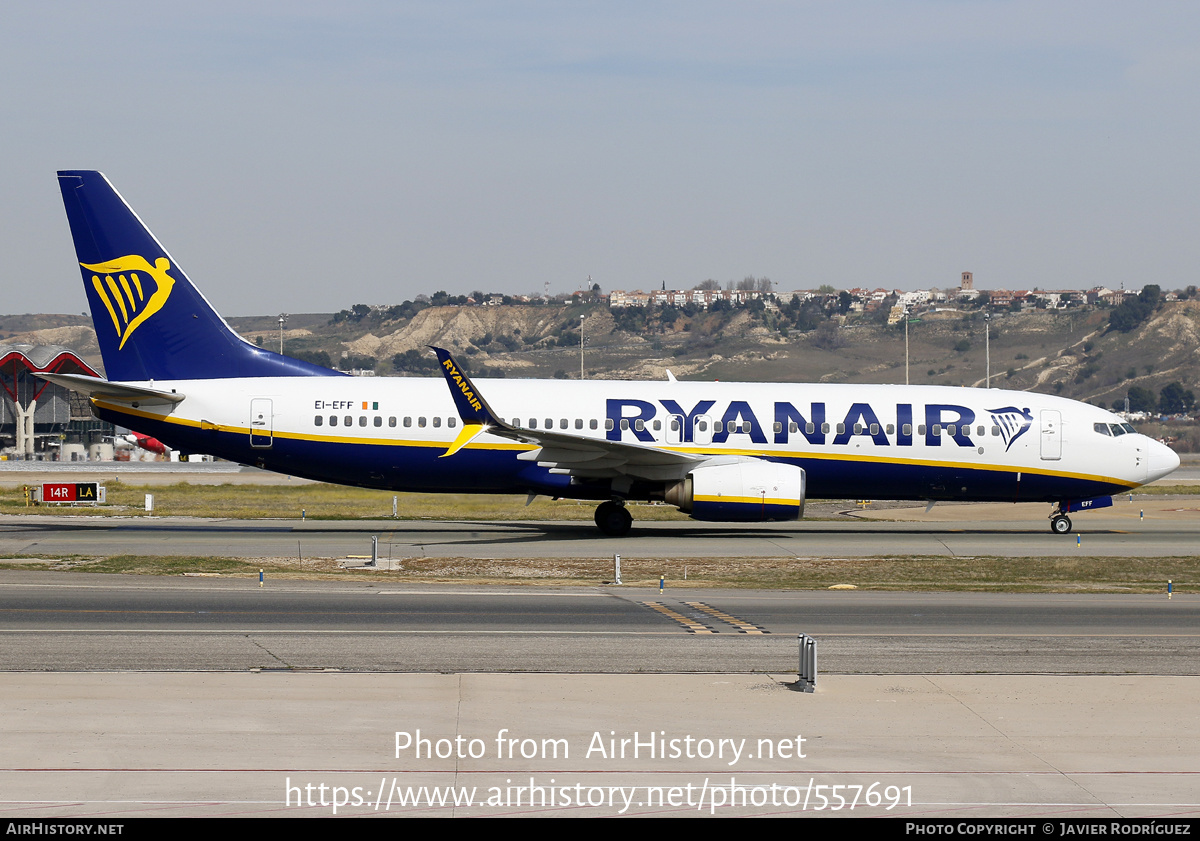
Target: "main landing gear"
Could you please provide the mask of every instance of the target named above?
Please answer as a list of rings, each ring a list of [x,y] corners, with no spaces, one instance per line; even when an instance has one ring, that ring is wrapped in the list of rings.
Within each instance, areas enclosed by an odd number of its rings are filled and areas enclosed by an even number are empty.
[[[594,515],[594,519],[597,526],[604,534],[614,537],[625,536],[630,530],[633,522],[631,514],[626,509],[624,500],[617,499],[601,503],[597,508]]]
[[[1072,523],[1069,517],[1057,509],[1051,514],[1050,525],[1052,533],[1063,535],[1070,533],[1072,529]]]

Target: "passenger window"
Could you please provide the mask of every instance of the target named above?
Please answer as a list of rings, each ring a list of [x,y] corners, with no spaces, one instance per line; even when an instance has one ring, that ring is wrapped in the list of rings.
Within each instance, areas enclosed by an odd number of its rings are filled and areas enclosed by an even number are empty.
[[[853,425],[853,433],[856,435],[861,435],[863,432],[863,426],[857,423]]]
[[[815,430],[815,426],[811,421],[806,424],[806,434],[810,435],[814,434]]]
[[[629,430],[629,423],[628,419],[621,419],[620,426],[622,430]]]
[[[635,420],[634,425],[634,429],[637,431],[644,431],[645,427],[645,423],[641,418]]]
[[[537,420],[534,418],[529,418],[529,429],[537,429]]]
[[[315,426],[323,426],[323,417],[318,415],[319,416],[315,416],[314,421]]]
[[[594,418],[589,420],[589,428],[594,430],[598,429],[598,421]]]
[[[403,427],[407,428],[411,427],[412,423],[411,417],[405,417],[403,421]]]
[[[329,425],[332,427],[336,427],[338,424],[336,416],[329,416]]]
[[[870,424],[870,433],[873,437],[879,433],[879,424]]]
[[[545,428],[551,431],[554,427],[553,419],[547,418],[545,422]]]
[[[450,417],[447,421],[447,426],[450,428],[455,428],[458,420],[454,417]]]
[[[680,423],[677,418],[673,417],[670,422],[670,430],[674,432],[679,431],[680,427]]]
[[[359,427],[367,427],[367,416],[359,416]]]
[[[419,416],[417,424],[420,429],[426,427],[427,419],[423,416]]]
[[[440,428],[442,419],[439,415],[432,418],[432,424],[434,428]]]
[[[985,427],[981,425],[977,427],[976,435],[980,437],[985,436]]]
[[[783,428],[782,422],[776,421],[773,425],[773,431],[776,433],[781,433]]]
[[[956,434],[956,425],[952,424],[946,426],[946,434],[951,437],[954,437]]]
[[[994,437],[999,437],[1000,433],[1000,429],[998,425],[993,425],[991,428],[991,435]]]
[[[612,418],[605,418],[605,431],[612,431],[614,428],[614,424]]]
[[[912,423],[907,423],[903,425],[902,430],[903,435],[908,436],[912,435]],[[922,432],[923,435],[923,429]]]
[[[567,419],[563,418],[564,419],[560,419],[559,428],[564,430],[568,428],[569,423]]]
[[[918,426],[917,434],[923,437],[926,433],[926,425],[922,424]],[[935,433],[936,435],[936,430]]]
[[[657,419],[653,421],[653,429],[656,431],[660,431],[662,427],[661,421]]]
[[[388,418],[388,426],[394,428],[397,424],[397,418],[393,416]]]
[[[575,421],[575,430],[583,430],[583,420],[578,418]]]
[[[353,416],[344,416],[344,425],[348,427],[353,425]]]
[[[821,426],[821,430],[822,434],[829,434],[830,430],[830,425],[827,423],[823,423]]]
[[[373,425],[378,428],[382,426],[383,420],[381,416],[375,416],[373,420]]]
[[[845,424],[840,422],[837,426],[837,433],[840,435],[845,433]]]
[[[894,434],[894,425],[889,423],[886,427],[886,435],[890,435]]]

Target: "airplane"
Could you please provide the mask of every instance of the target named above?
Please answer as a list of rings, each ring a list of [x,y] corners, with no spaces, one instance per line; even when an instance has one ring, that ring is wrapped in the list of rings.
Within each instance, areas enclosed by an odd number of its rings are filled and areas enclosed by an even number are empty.
[[[166,455],[170,452],[169,448],[156,439],[135,431],[131,431],[129,435],[121,436],[123,440],[136,447],[158,455]]]
[[[44,378],[87,394],[97,417],[141,430],[169,446],[309,479],[393,491],[515,493],[596,501],[595,523],[604,534],[618,537],[631,531],[627,501],[663,501],[702,522],[797,521],[809,498],[1049,502],[1051,532],[1065,535],[1073,528],[1068,514],[1111,506],[1112,496],[1166,476],[1180,464],[1178,456],[1107,410],[1056,396],[995,389],[924,386],[676,381],[472,380],[447,350],[434,348],[443,378],[355,378],[255,346],[231,330],[101,172],[59,171],[58,178],[107,378],[45,373]]]

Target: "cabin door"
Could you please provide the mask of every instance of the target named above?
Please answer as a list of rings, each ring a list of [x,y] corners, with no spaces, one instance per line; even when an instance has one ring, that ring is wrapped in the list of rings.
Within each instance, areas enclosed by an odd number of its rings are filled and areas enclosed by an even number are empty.
[[[1061,422],[1061,412],[1053,410],[1041,410],[1040,417],[1041,456],[1042,460],[1057,460],[1061,458],[1062,445]]]
[[[270,448],[273,442],[272,423],[273,416],[272,411],[272,400],[268,398],[252,398],[251,403],[251,413],[250,432],[251,446],[255,448]]]

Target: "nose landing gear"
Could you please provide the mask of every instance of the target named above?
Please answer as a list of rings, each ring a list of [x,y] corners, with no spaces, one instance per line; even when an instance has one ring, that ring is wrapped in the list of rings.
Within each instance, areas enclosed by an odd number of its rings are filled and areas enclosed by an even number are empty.
[[[1072,523],[1069,517],[1056,508],[1050,517],[1050,526],[1052,533],[1063,535],[1070,533],[1072,529]]]

